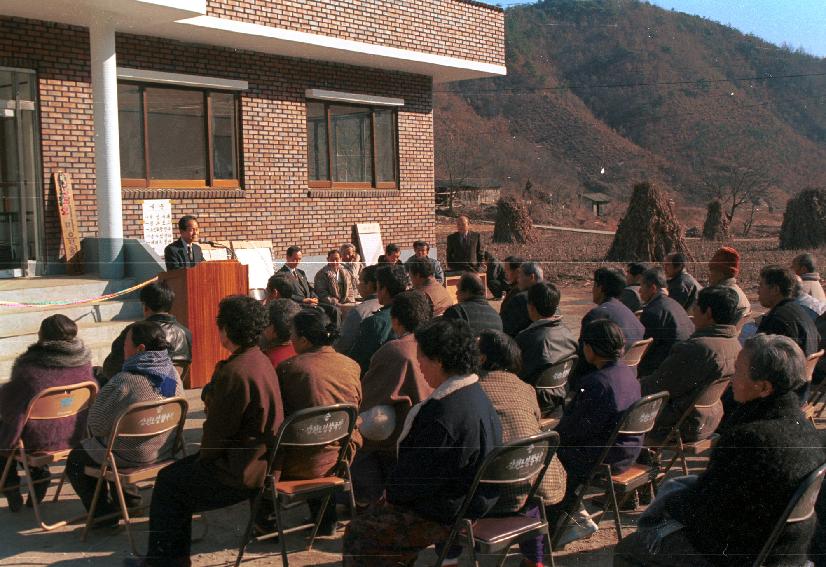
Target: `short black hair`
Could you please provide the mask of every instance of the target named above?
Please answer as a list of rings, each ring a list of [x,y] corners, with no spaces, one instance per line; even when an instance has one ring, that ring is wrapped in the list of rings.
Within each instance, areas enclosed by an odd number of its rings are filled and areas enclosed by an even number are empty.
[[[288,258],[293,256],[297,253],[302,251],[301,247],[297,245],[293,245],[289,247],[288,247],[286,251],[286,255]]]
[[[292,319],[303,309],[299,304],[291,299],[282,297],[268,303],[268,307],[269,323],[273,326],[276,335],[279,341],[284,342],[289,341]]]
[[[777,265],[767,265],[760,270],[760,278],[769,286],[777,286],[779,291],[784,298],[789,298],[793,297],[798,286],[797,276],[788,268]]]
[[[427,241],[421,240],[417,240],[413,242],[413,246],[414,250],[417,248],[423,247],[428,249],[429,252],[430,247],[429,243]]]
[[[415,290],[401,292],[395,296],[391,309],[390,315],[398,321],[406,331],[413,332],[422,324],[430,320],[433,314],[433,308],[430,299],[423,292]]]
[[[332,345],[340,335],[337,328],[323,310],[316,308],[310,309],[302,309],[294,317],[292,321],[292,325],[297,336],[305,338],[314,346],[325,346]]]
[[[474,297],[485,297],[485,286],[481,279],[477,274],[470,272],[464,272],[461,276],[457,287],[457,291],[469,294]]]
[[[485,355],[485,359],[481,364],[481,369],[487,371],[505,371],[517,374],[522,370],[522,355],[518,345],[514,339],[502,331],[490,329],[485,329],[479,334],[478,347],[481,355]]]
[[[70,318],[62,314],[55,314],[45,318],[41,323],[39,330],[39,339],[43,341],[71,341],[76,338],[78,330],[77,324]]]
[[[813,255],[809,253],[803,253],[793,258],[793,264],[795,264],[806,270],[806,273],[812,273],[816,271],[816,263]]]
[[[624,350],[625,342],[625,338],[621,328],[615,323],[608,319],[600,319],[589,323],[582,329],[582,331],[580,339],[584,345],[589,345],[595,354],[605,359],[617,361],[622,357]]]
[[[507,265],[510,270],[513,271],[517,270],[525,260],[521,257],[512,255],[507,257],[503,260],[503,264]]]
[[[393,243],[390,243],[386,245],[385,250],[385,254],[387,255],[392,254],[398,252],[400,252],[400,248],[397,244]]]
[[[327,253],[327,258],[329,259],[333,254],[337,254],[341,257],[341,253],[339,249],[330,249]]]
[[[375,285],[377,281],[376,274],[379,267],[378,265],[371,265],[363,268],[359,274],[359,281],[366,283],[372,283]]]
[[[684,269],[686,264],[687,260],[686,256],[680,252],[670,253],[666,258],[666,261],[672,264],[676,268],[680,270]]]
[[[440,362],[444,371],[449,375],[467,375],[475,372],[478,366],[478,344],[467,322],[462,320],[445,320],[440,317],[420,326],[415,332],[415,336],[419,349],[428,359]]]
[[[407,262],[407,268],[410,274],[423,278],[431,278],[434,274],[433,266],[428,258],[414,257]]]
[[[627,264],[627,269],[629,273],[633,276],[638,276],[645,272],[647,268],[645,264],[637,262],[632,262]]]
[[[604,295],[610,298],[616,298],[621,295],[626,286],[626,281],[624,273],[617,269],[605,267],[601,267],[594,271],[594,284],[601,289]]]
[[[661,289],[667,287],[667,280],[664,271],[659,267],[653,267],[644,271],[642,275],[642,283],[646,285],[655,285],[656,287]]]
[[[164,330],[158,323],[153,321],[144,320],[130,324],[126,329],[127,334],[131,331],[131,341],[134,346],[143,345],[147,351],[166,351],[169,347]]]
[[[219,328],[224,330],[229,340],[241,347],[249,347],[258,343],[262,332],[269,323],[269,316],[266,309],[259,301],[244,295],[232,295],[220,300],[216,322]]]
[[[267,289],[271,291],[277,291],[280,298],[291,298],[294,293],[296,278],[289,273],[279,272],[270,277],[267,284]]]
[[[739,297],[736,291],[730,287],[722,286],[710,286],[702,289],[698,294],[697,303],[698,308],[703,312],[710,309],[712,318],[715,323],[723,325],[733,325],[737,323],[739,319],[738,309]]]
[[[140,291],[139,296],[140,302],[153,312],[170,312],[175,298],[175,292],[164,282],[153,282],[144,287]]]
[[[187,226],[190,221],[197,221],[196,217],[192,215],[185,215],[179,219],[178,223],[178,227],[180,231],[186,230]]]
[[[379,268],[376,274],[377,284],[388,291],[391,297],[394,297],[407,289],[409,283],[409,279],[406,271],[404,267],[399,265],[387,265]]]
[[[534,307],[540,316],[547,317],[553,316],[559,305],[561,295],[559,290],[553,283],[547,282],[539,282],[532,285],[528,290],[528,303]]]

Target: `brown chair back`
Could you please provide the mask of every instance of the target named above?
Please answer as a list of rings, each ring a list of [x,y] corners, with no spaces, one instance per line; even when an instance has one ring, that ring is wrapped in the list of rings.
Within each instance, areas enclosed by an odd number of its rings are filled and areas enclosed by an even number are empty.
[[[731,377],[724,377],[714,381],[700,392],[692,406],[692,408],[706,408],[711,407],[720,401],[731,380]]]
[[[115,422],[113,438],[117,436],[122,437],[152,437],[174,430],[179,427],[182,429],[187,415],[188,403],[184,398],[175,397],[133,404],[123,412]]]
[[[616,433],[608,447],[612,446],[617,435],[643,435],[650,432],[654,427],[657,418],[662,408],[668,400],[669,396],[667,392],[663,391],[643,397],[626,410],[618,426]]]
[[[93,403],[98,391],[97,382],[87,381],[67,386],[52,387],[42,390],[30,403],[27,413],[28,420],[53,420],[71,417],[86,409]]]
[[[807,382],[811,382],[812,380],[814,370],[817,364],[824,354],[824,350],[820,350],[810,355],[806,358],[805,367],[805,378]]]
[[[623,361],[630,367],[636,367],[640,362],[648,349],[653,342],[653,337],[635,342],[626,352],[623,357]]]

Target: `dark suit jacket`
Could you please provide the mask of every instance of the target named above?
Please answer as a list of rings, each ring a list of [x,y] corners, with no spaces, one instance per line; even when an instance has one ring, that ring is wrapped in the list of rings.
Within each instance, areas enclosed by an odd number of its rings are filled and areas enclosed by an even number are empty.
[[[204,257],[201,249],[199,245],[195,243],[192,244],[193,257],[193,261],[188,260],[184,243],[179,239],[165,247],[164,255],[167,271],[176,269],[193,267],[200,262],[204,261]]]
[[[487,329],[498,330],[502,331],[502,322],[497,312],[488,303],[483,297],[476,297],[449,307],[443,314],[443,319],[455,319],[467,321],[474,335],[478,337],[481,332]]]
[[[645,328],[644,338],[653,338],[653,342],[640,363],[638,369],[639,376],[646,376],[656,371],[669,354],[673,345],[677,342],[687,340],[694,332],[694,325],[683,307],[678,302],[662,293],[657,293],[645,306],[640,317],[640,321]]]
[[[295,274],[294,291],[292,299],[298,302],[303,302],[303,299],[315,297],[315,295],[311,289],[308,280],[304,271],[296,267]],[[287,265],[283,265],[278,271],[280,273],[285,273],[292,274],[290,269]]]
[[[608,319],[620,326],[625,337],[625,347],[626,351],[636,342],[643,339],[645,329],[633,312],[629,309],[617,298],[610,298],[590,310],[583,318],[581,322],[580,337],[584,328],[591,322],[602,319]],[[585,360],[583,342],[580,339],[578,349],[578,360],[572,374],[571,388],[576,388],[576,383],[573,379],[597,370]]]
[[[480,236],[478,233],[469,231],[463,243],[462,235],[457,232],[449,235],[447,239],[447,269],[453,271],[469,271],[476,272],[483,259],[483,255],[480,240]]]

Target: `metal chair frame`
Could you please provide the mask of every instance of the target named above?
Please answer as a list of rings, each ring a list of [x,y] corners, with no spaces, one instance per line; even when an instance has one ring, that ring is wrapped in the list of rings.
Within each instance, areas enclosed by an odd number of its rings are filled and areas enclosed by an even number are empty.
[[[241,540],[235,566],[239,566],[249,542],[279,537],[283,566],[289,566],[285,535],[313,527],[307,550],[311,549],[327,507],[335,490],[342,489],[349,493],[352,514],[356,509],[349,464],[346,458],[349,443],[358,415],[358,408],[351,404],[337,404],[299,410],[284,420],[276,435],[274,444],[270,453],[267,472],[264,482],[255,495],[252,501],[249,521]],[[305,480],[308,488],[293,494],[288,494],[278,488],[273,472],[280,450],[285,447],[313,447],[322,448],[336,442],[340,443],[338,458],[331,475]],[[291,503],[304,501],[320,496],[324,498],[314,523],[284,529],[282,508]],[[271,490],[276,515],[277,531],[260,537],[252,537],[255,519],[267,489]]]
[[[145,481],[154,479],[160,470],[174,461],[174,456],[178,453],[186,456],[183,434],[188,408],[188,402],[183,397],[174,397],[165,399],[135,403],[126,408],[115,420],[104,457],[99,467],[85,467],[85,474],[98,478],[92,502],[86,516],[86,522],[81,535],[81,541],[85,541],[92,524],[114,516],[94,517],[104,482],[114,483],[121,512],[114,515],[122,515],[131,548],[135,556],[139,554],[131,529],[130,518],[123,491],[123,484],[134,481]],[[155,437],[173,431],[172,458],[120,471],[116,462],[115,447],[118,439],[126,437]],[[171,413],[165,413],[167,406],[178,406],[178,415]]]
[[[577,489],[577,497],[568,511],[562,517],[555,530],[554,544],[557,544],[564,530],[568,526],[570,514],[578,509],[585,495],[594,484],[602,482],[606,485],[606,493],[608,497],[599,518],[613,508],[616,533],[619,541],[623,538],[619,505],[617,498],[617,484],[611,471],[611,465],[604,462],[619,435],[643,436],[652,430],[657,419],[669,396],[667,392],[663,391],[642,398],[630,406],[622,415],[616,428],[609,438],[599,458],[588,476],[588,480]],[[623,488],[622,497],[647,484],[653,484],[656,480],[658,468],[654,467],[642,467]],[[644,412],[648,407],[655,407],[655,410]]]
[[[434,565],[436,567],[441,565],[454,541],[468,548],[474,565],[478,565],[476,554],[477,549],[484,554],[501,553],[497,566],[502,566],[512,545],[529,537],[544,533],[550,565],[554,565],[549,527],[543,502],[535,494],[559,445],[559,434],[553,431],[547,431],[525,438],[512,441],[493,450],[482,463],[452,524],[451,530]],[[514,516],[525,516],[520,512],[537,505],[541,519],[531,522],[521,528],[490,541],[480,540],[474,536],[474,521],[466,517],[467,511],[480,484],[497,484],[501,486],[514,485],[534,479],[522,510],[506,516],[483,518],[477,522],[494,522],[499,518]],[[541,457],[537,457],[537,449],[544,453]],[[464,541],[456,540],[460,534],[464,536]]]
[[[86,381],[77,384],[47,388],[38,393],[30,402],[26,411],[26,424],[34,420],[55,420],[73,417],[91,406],[98,392],[98,384],[93,381]],[[27,452],[22,438],[18,438],[13,449],[7,458],[6,465],[0,478],[0,490],[4,487],[12,466],[16,466],[18,461],[22,464],[35,516],[41,528],[45,531],[50,531],[66,525],[71,520],[64,520],[51,524],[45,522],[35,494],[34,484],[51,483],[51,477],[33,481],[30,467],[56,463],[67,458],[72,448],[53,451],[45,451]],[[62,477],[53,501],[57,502],[62,482]],[[86,396],[81,395],[85,390]],[[80,398],[73,397],[81,394]]]

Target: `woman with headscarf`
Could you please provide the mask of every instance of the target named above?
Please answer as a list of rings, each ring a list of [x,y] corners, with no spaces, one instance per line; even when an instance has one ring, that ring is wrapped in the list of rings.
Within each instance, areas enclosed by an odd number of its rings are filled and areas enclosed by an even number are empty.
[[[55,314],[43,320],[38,333],[38,340],[16,359],[13,366],[10,380],[0,390],[0,451],[10,451],[21,438],[28,451],[59,450],[75,446],[85,430],[86,412],[81,412],[73,418],[63,419],[58,422],[37,420],[26,423],[26,414],[29,404],[42,391],[53,386],[67,386],[93,380],[90,351],[77,336],[78,326],[65,315]],[[9,473],[4,491],[10,510],[16,513],[22,505],[17,468],[13,467]],[[33,482],[49,478],[48,466],[30,468]],[[45,495],[49,483],[43,482],[35,485],[36,497],[39,503]],[[0,455],[0,472],[6,466],[6,457]],[[31,506],[31,494],[27,505]]]

